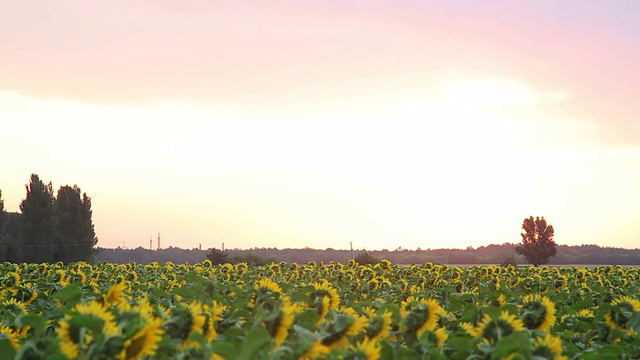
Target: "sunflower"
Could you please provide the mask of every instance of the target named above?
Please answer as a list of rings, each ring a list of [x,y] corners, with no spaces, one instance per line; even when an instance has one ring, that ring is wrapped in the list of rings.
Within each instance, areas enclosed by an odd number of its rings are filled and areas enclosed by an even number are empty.
[[[366,337],[374,341],[378,341],[387,337],[391,329],[392,316],[392,312],[384,312],[380,315],[375,309],[369,308],[365,309],[365,313],[368,317],[368,324],[366,328]]]
[[[52,281],[56,282],[64,286],[68,285],[69,282],[66,279],[66,272],[62,269],[57,269],[53,274],[51,277]]]
[[[356,315],[354,316],[343,314],[337,314],[330,323],[326,326],[324,330],[328,335],[323,338],[322,343],[331,348],[346,349],[348,346],[349,337],[357,335],[366,328],[368,321],[366,317]]]
[[[248,264],[244,263],[237,263],[239,264],[235,264],[234,267],[236,273],[238,277],[242,277],[248,270]]]
[[[621,330],[628,334],[632,334],[635,332],[634,328],[628,328],[627,324],[634,312],[640,312],[640,301],[639,301],[628,296],[623,296],[612,301],[611,304],[612,308],[605,316],[606,321],[612,328],[616,328]]]
[[[93,337],[90,331],[84,332],[81,326],[74,322],[74,317],[72,313],[59,320],[58,325],[58,337],[60,340],[60,351],[67,356],[71,358],[76,358],[81,348],[85,348],[89,343]],[[98,301],[94,301],[89,303],[79,304],[74,307],[73,312],[83,315],[88,315],[99,319],[103,321],[103,333],[108,336],[115,336],[121,334],[121,329],[118,328],[113,314],[109,312]]]
[[[0,303],[0,314],[4,315],[9,314],[13,317],[17,317],[22,315],[26,315],[27,311],[26,310],[26,306],[23,302],[19,302],[14,298],[7,300]]]
[[[538,330],[549,333],[551,326],[555,324],[556,320],[556,314],[555,304],[548,298],[536,294],[534,295],[528,295],[523,298],[523,303],[521,306],[521,315],[520,317],[524,324],[529,329]]]
[[[11,328],[6,326],[2,326],[0,329],[0,339],[8,339],[13,348],[17,350],[20,346],[19,341],[19,337],[17,333]]]
[[[19,273],[17,272],[12,272],[5,275],[5,279],[2,282],[2,286],[7,289],[11,289],[19,285],[20,283],[21,277]]]
[[[140,359],[146,356],[151,356],[155,355],[159,345],[158,346],[164,332],[160,327],[162,323],[162,319],[153,319],[145,325],[145,326],[124,342],[123,349],[120,354],[120,358],[129,360],[132,359]]]
[[[521,320],[514,315],[509,314],[507,311],[502,311],[498,318],[493,319],[489,314],[485,314],[483,319],[476,327],[469,323],[465,323],[461,324],[462,328],[473,337],[479,337],[483,339],[483,341],[489,344],[494,344],[501,338],[509,335],[516,331],[520,331],[525,329],[524,325]]]
[[[202,332],[205,336],[208,342],[210,342],[217,337],[218,334],[215,326],[216,322],[220,320],[222,312],[227,308],[223,305],[214,300],[212,305],[214,306],[204,305],[203,310],[204,308],[205,321]]]
[[[297,358],[300,360],[315,360],[324,358],[330,351],[330,348],[322,343],[320,340],[316,340],[316,341],[310,344],[307,349],[304,350],[302,354]]]
[[[448,334],[445,328],[439,328],[434,331],[434,332],[436,339],[436,346],[437,348],[441,348],[444,344],[444,343],[448,338]]]
[[[190,344],[189,337],[191,333],[203,333],[203,329],[205,328],[206,316],[203,314],[204,310],[202,305],[199,301],[195,301],[187,306],[183,305],[172,308],[171,313],[173,317],[177,318],[177,323],[173,323],[169,324],[171,335],[183,339],[183,342],[181,348],[184,349]]]
[[[273,281],[268,278],[265,278],[260,280],[255,284],[254,288],[258,295],[264,295],[273,294],[273,299],[277,299],[281,296],[282,292],[281,287],[277,283]]]
[[[281,306],[277,311],[277,315],[270,321],[265,321],[264,323],[274,340],[276,346],[280,346],[285,341],[289,334],[290,329],[293,324],[295,315],[299,310],[297,305],[291,303],[290,298],[285,296],[282,300]]]
[[[103,299],[105,306],[110,306],[125,301],[123,297],[124,291],[127,287],[124,282],[120,282],[113,285],[107,292]]]
[[[115,319],[114,315],[110,312],[97,301],[93,301],[93,302],[81,304],[76,305],[75,310],[79,313],[85,315],[90,315],[98,318],[104,321],[103,330],[105,334],[109,336],[118,335],[121,331],[116,325]]]
[[[488,306],[498,307],[506,305],[506,299],[505,295],[501,293],[497,296],[496,295],[495,297],[496,293],[492,293],[489,297],[489,301],[485,304]]]
[[[588,309],[584,309],[579,311],[575,314],[576,317],[585,318],[592,318],[595,316],[592,310]]]
[[[425,299],[415,300],[408,298],[403,304],[402,310],[404,314],[403,325],[402,327],[404,332],[414,334],[417,339],[427,330],[432,331],[436,326],[439,319],[438,313],[440,313],[444,311],[435,299]]]
[[[330,300],[329,307],[336,309],[340,306],[341,300],[338,294],[336,289],[332,287],[330,283],[326,279],[321,283],[314,283],[310,284],[314,287],[314,291],[309,294],[312,299],[312,301],[316,298],[323,297],[327,296]]]
[[[380,359],[380,354],[381,348],[380,344],[376,341],[369,338],[365,338],[364,340],[358,343],[354,347],[353,345],[349,348],[350,352],[344,359],[347,360],[376,360]]]
[[[326,316],[327,315],[330,308],[330,304],[331,300],[328,296],[324,296],[319,304],[316,304],[315,308],[316,307],[319,314],[319,318],[317,319],[316,324],[319,324],[325,320]]]
[[[396,286],[401,292],[405,292],[406,291],[408,286],[408,282],[406,280],[402,279],[401,279],[396,282]]]
[[[562,341],[560,337],[554,336],[547,333],[544,337],[537,337],[535,342],[533,346],[533,356],[546,359],[567,360],[567,356],[561,356],[563,350],[562,345]]]

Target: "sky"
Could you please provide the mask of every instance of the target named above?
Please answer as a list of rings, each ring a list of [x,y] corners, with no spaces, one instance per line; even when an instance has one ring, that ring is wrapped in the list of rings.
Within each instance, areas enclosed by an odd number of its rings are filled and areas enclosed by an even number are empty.
[[[159,232],[162,247],[246,248],[261,247],[292,248],[376,249],[461,248],[519,242],[522,220],[529,216],[543,216],[554,226],[556,243],[567,245],[593,244],[626,248],[640,248],[640,5],[635,1],[432,1],[428,0],[210,1],[126,0],[0,1],[0,187],[7,211],[18,211],[32,172],[55,187],[76,184],[92,198],[94,227],[101,247],[150,247],[156,248]]]

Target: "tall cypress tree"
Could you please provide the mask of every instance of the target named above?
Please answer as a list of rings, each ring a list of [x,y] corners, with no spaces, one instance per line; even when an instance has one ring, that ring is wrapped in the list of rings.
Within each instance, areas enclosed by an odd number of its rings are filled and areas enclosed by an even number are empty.
[[[96,246],[98,242],[98,239],[96,235],[94,225],[92,221],[92,205],[91,198],[85,193],[83,193],[81,210],[80,215],[80,220],[81,236],[78,242],[79,243],[78,260],[85,261],[91,263],[93,262],[96,251]]]
[[[0,261],[6,261],[5,253],[6,251],[6,237],[4,233],[4,225],[6,220],[6,216],[4,206],[4,201],[2,198],[2,192],[0,189]]]
[[[54,206],[54,200],[52,184],[44,184],[37,174],[31,174],[30,181],[26,186],[27,193],[26,198],[20,203],[20,209],[22,213],[21,232],[22,244],[20,254],[22,261],[27,262],[52,262],[54,258],[54,246],[56,235],[55,229]]]
[[[80,261],[93,262],[93,248],[97,242],[91,217],[91,202],[86,193],[81,196],[81,190],[76,184],[72,187],[68,186],[62,186],[58,191],[55,203],[56,225],[57,234],[54,260],[67,263]]]

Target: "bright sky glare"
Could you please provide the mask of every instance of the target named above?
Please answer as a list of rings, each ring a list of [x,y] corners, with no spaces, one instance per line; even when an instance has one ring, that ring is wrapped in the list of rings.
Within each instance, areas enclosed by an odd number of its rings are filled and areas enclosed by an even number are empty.
[[[147,247],[160,231],[163,246],[249,248],[349,248],[385,249],[448,248],[519,242],[521,221],[530,215],[544,216],[554,225],[558,244],[639,247],[640,219],[640,71],[640,8],[634,1],[524,2],[363,1],[268,2],[253,6],[243,2],[76,0],[61,3],[3,2],[0,14],[0,188],[8,211],[17,211],[31,172],[58,187],[76,184],[92,198],[99,247]]]

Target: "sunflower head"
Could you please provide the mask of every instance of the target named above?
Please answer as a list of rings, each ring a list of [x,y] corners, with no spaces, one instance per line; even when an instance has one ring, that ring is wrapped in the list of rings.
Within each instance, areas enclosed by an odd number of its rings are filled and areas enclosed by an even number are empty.
[[[312,283],[314,290],[309,293],[312,303],[318,300],[323,301],[323,297],[328,297],[330,301],[329,302],[329,306],[334,309],[338,309],[341,302],[340,296],[338,294],[336,289],[325,279],[322,283]]]
[[[349,338],[359,334],[364,331],[368,323],[367,317],[356,315],[355,316],[344,314],[336,313],[332,320],[323,327],[323,330],[326,334],[322,340],[323,344],[331,348],[346,349],[348,346]]]
[[[0,339],[8,339],[13,348],[17,350],[20,346],[19,342],[19,338],[18,334],[15,330],[11,328],[6,326],[2,326],[1,328],[0,326]]]
[[[562,341],[560,337],[554,336],[546,333],[544,337],[537,337],[535,342],[533,346],[533,356],[546,359],[566,360],[568,358],[561,355],[563,350],[562,345]]]
[[[528,295],[523,298],[523,302],[521,306],[521,314],[520,318],[524,324],[529,329],[538,330],[549,333],[551,328],[556,323],[556,311],[555,304],[548,298],[537,295]]]
[[[301,352],[298,357],[299,360],[312,360],[323,359],[326,355],[330,353],[331,349],[327,346],[322,343],[320,339],[314,340],[316,341],[305,343],[302,347]]]
[[[640,301],[637,300],[628,296],[623,296],[616,299],[611,302],[611,309],[605,316],[606,321],[611,327],[623,330],[625,332],[630,334],[636,331],[627,324],[635,312],[640,312]]]
[[[428,330],[431,331],[435,328],[439,319],[438,314],[444,311],[440,306],[435,299],[427,299],[413,300],[408,298],[403,304],[404,316],[402,323],[402,330],[408,335],[416,336],[414,337],[419,339],[423,332]]]
[[[367,309],[366,312],[368,316],[368,324],[366,328],[366,336],[373,340],[378,341],[387,337],[391,329],[392,317],[392,312],[385,312],[381,313],[377,312],[373,309]]]
[[[350,347],[348,353],[344,358],[346,360],[375,360],[380,359],[381,346],[377,341],[369,338],[365,338],[364,340]]]
[[[127,287],[124,281],[122,281],[113,285],[107,292],[104,297],[103,301],[106,306],[110,306],[125,301],[124,296],[124,292]]]
[[[20,284],[21,277],[20,276],[19,272],[16,271],[6,274],[4,280],[2,280],[2,284],[3,288],[12,288]]]
[[[502,311],[498,317],[485,314],[483,320],[475,327],[470,324],[462,324],[464,330],[473,336],[482,338],[485,343],[494,344],[501,338],[509,335],[516,331],[520,331],[525,329],[524,325],[521,320],[514,315],[510,314],[506,311]]]
[[[22,315],[26,315],[26,306],[24,303],[20,302],[13,298],[0,302],[0,313],[3,317],[8,316],[14,318]]]
[[[153,318],[143,326],[125,341],[122,350],[120,354],[120,358],[131,359],[141,359],[147,356],[151,356],[155,355],[164,332],[161,328],[162,320]]]
[[[195,301],[188,305],[178,303],[169,310],[170,316],[169,320],[164,324],[164,329],[170,337],[182,339],[182,348],[186,347],[189,343],[188,341],[189,335],[193,332],[202,333],[206,321],[206,317],[203,313],[204,309],[201,303]]]
[[[271,298],[276,299],[276,300],[280,298],[283,292],[280,285],[268,278],[263,278],[256,283],[254,287],[256,296],[261,297],[265,296]]]

